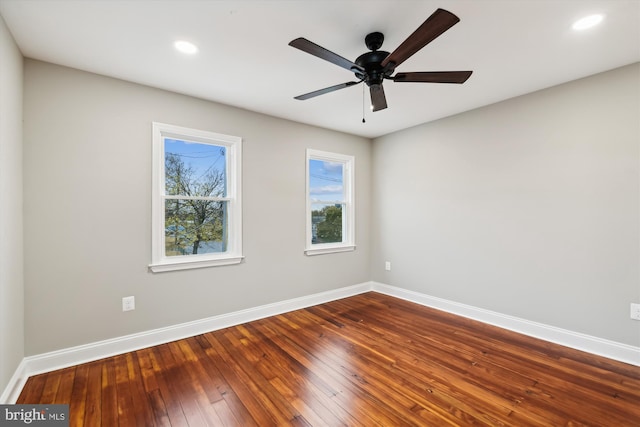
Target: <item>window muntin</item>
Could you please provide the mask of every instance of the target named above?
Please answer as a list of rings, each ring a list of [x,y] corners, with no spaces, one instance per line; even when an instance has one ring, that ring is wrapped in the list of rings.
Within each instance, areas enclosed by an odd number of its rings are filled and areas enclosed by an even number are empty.
[[[239,263],[242,259],[240,177],[241,157],[241,138],[158,123],[153,123],[154,165],[153,221],[153,259],[150,268],[155,272]]]
[[[354,249],[353,177],[354,163],[354,157],[308,149],[307,154],[307,243],[305,252],[309,255],[350,250]]]

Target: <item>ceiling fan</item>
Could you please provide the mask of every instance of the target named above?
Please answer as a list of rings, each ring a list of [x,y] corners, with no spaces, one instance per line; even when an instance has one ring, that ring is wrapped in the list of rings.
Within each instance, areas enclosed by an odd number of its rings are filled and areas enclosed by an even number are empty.
[[[291,41],[289,45],[353,72],[358,80],[339,84],[297,96],[296,100],[305,100],[364,82],[370,88],[371,104],[374,112],[387,108],[387,104],[383,86],[383,80],[388,79],[397,82],[440,83],[464,83],[471,75],[473,71],[445,71],[394,73],[396,68],[418,51],[460,21],[458,17],[450,12],[443,9],[437,9],[425,22],[391,53],[379,50],[384,40],[384,35],[378,31],[366,35],[365,43],[370,52],[360,55],[354,63],[302,37]]]

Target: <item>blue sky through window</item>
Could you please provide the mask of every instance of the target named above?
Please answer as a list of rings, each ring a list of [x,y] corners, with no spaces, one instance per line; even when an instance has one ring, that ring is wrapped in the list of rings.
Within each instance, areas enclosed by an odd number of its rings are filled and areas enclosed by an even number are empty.
[[[343,173],[344,165],[338,162],[332,162],[314,159],[309,159],[309,178],[310,196],[311,200],[338,202],[342,202],[344,199]]]
[[[165,157],[170,154],[177,155],[184,162],[185,166],[193,168],[192,183],[203,183],[209,173],[217,174],[219,173],[225,176],[226,162],[226,147],[203,143],[198,143],[166,138],[164,142]]]

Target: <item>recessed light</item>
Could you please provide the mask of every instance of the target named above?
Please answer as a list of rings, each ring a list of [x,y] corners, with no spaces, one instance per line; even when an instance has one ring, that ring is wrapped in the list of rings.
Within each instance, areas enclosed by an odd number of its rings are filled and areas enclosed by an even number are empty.
[[[574,22],[572,28],[575,30],[582,30],[587,29],[599,24],[604,19],[604,15],[600,14],[593,14],[595,15],[590,15],[582,18]]]
[[[174,47],[179,51],[186,54],[194,54],[198,52],[198,49],[196,45],[187,41],[179,40],[174,43]]]

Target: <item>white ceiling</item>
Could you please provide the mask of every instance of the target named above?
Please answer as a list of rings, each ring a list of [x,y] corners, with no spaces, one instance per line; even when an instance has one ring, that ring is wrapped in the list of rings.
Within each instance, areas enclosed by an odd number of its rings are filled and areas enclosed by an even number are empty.
[[[374,137],[624,65],[640,61],[640,0],[287,0],[192,1],[188,0],[0,0],[0,11],[24,56],[185,94],[283,118],[368,137]],[[439,7],[458,15],[460,22],[398,67],[398,71],[474,70],[472,77],[464,85],[384,82],[389,108],[375,113],[366,110],[366,123],[362,123],[363,99],[362,84],[304,101],[293,100],[294,96],[355,79],[349,71],[288,46],[288,42],[298,37],[306,38],[352,61],[366,50],[364,35],[377,30],[385,34],[383,50],[392,51]],[[579,33],[570,29],[574,20],[593,12],[607,15],[600,26]],[[176,39],[190,40],[201,49],[196,56],[185,56],[172,48]]]

